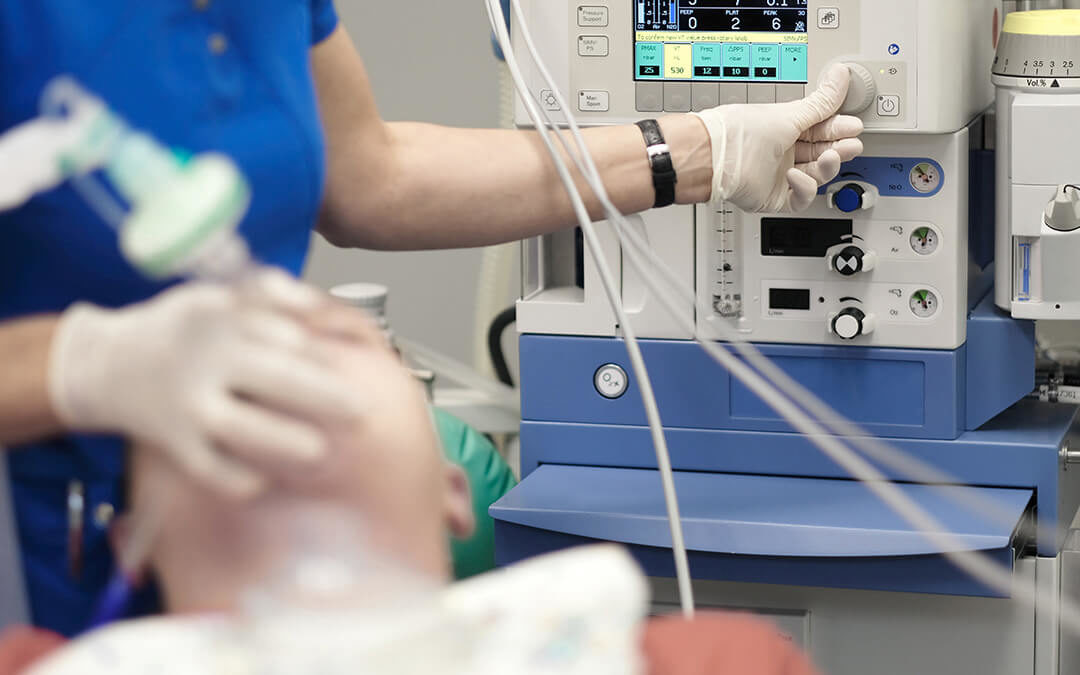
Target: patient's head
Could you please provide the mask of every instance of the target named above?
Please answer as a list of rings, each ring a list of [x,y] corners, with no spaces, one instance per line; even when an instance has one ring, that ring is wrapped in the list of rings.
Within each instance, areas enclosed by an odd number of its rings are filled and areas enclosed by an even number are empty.
[[[170,612],[234,610],[244,590],[273,573],[283,560],[296,554],[295,530],[283,525],[288,521],[294,528],[298,519],[323,516],[335,510],[359,515],[366,526],[362,540],[380,555],[438,581],[445,580],[449,569],[447,533],[466,537],[473,525],[467,482],[461,470],[444,461],[421,389],[388,348],[379,341],[358,345],[339,342],[325,345],[338,368],[351,374],[357,386],[369,392],[368,413],[351,427],[332,429],[333,449],[329,458],[315,469],[271,468],[271,487],[256,500],[242,503],[218,496],[191,481],[158,452],[137,450],[132,459],[132,507],[136,518],[151,500],[164,498],[169,507],[153,547],[150,562],[162,586]]]

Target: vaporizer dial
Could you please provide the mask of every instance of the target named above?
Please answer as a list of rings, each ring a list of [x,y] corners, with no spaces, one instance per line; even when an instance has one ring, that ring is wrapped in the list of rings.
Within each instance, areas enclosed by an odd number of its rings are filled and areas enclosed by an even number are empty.
[[[933,253],[937,250],[939,243],[938,234],[932,229],[928,227],[922,227],[915,230],[910,237],[910,243],[913,250],[920,255],[929,255]]]
[[[1080,11],[1076,9],[1013,12],[1006,16],[992,69],[994,84],[1011,88],[1040,90],[1048,92],[1062,92],[1080,87]]]
[[[910,303],[910,307],[913,314],[920,318],[930,318],[938,311],[939,305],[938,297],[932,292],[926,289],[917,291],[911,296]]]

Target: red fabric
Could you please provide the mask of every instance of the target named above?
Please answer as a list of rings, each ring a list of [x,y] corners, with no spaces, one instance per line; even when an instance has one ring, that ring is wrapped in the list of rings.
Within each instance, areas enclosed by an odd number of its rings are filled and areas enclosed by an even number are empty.
[[[28,627],[13,627],[5,630],[0,636],[0,675],[17,675],[27,669],[36,661],[63,646],[66,642],[65,638],[49,631]]]
[[[644,637],[644,651],[646,658],[648,675],[819,675],[806,656],[771,624],[747,615],[714,613],[700,615],[690,622],[678,617],[667,617],[653,620],[648,623]]]
[[[745,615],[729,614],[702,614],[690,622],[677,617],[654,619],[647,624],[643,645],[648,675],[819,675],[806,656],[769,623]],[[0,635],[0,675],[18,675],[37,661],[66,644],[65,638],[51,632],[28,627],[9,628]]]

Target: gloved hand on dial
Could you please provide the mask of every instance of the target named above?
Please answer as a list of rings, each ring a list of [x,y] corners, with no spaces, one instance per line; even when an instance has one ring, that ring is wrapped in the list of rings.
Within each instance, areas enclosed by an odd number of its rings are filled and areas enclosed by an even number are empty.
[[[808,208],[820,187],[834,179],[838,174],[841,162],[849,161],[862,153],[863,145],[857,137],[864,129],[860,118],[837,114],[847,95],[850,82],[850,72],[846,65],[836,64],[826,72],[817,90],[802,100],[780,104],[746,105],[727,105],[695,113],[704,123],[711,140],[714,172],[711,202],[727,201],[746,211],[757,212],[796,212]]]
[[[223,493],[243,497],[257,494],[264,485],[260,464],[317,462],[329,449],[322,428],[334,422],[354,420],[363,414],[365,397],[372,393],[340,375],[322,356],[330,340],[384,342],[374,322],[281,272],[266,270],[236,285],[195,282],[180,285],[144,302],[116,310],[77,303],[61,316],[50,355],[49,390],[54,409],[65,426],[75,431],[116,433],[137,439],[168,453],[182,469]]]

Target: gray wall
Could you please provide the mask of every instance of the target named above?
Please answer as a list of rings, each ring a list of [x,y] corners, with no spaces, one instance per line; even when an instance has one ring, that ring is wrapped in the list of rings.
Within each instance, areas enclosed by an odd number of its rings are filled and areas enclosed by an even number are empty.
[[[393,2],[394,29],[386,29],[384,13],[373,0],[336,0],[337,11],[355,41],[371,77],[377,103],[384,119],[420,121],[467,127],[497,126],[499,89],[497,65],[490,45],[487,18],[481,0]],[[323,287],[354,281],[374,281],[391,287],[389,318],[395,331],[462,360],[471,362],[473,346],[473,303],[481,254],[480,250],[406,253],[390,253],[336,249],[316,235],[305,277]],[[402,40],[402,26],[408,26],[408,41]],[[514,297],[513,289],[508,290],[507,301]]]

